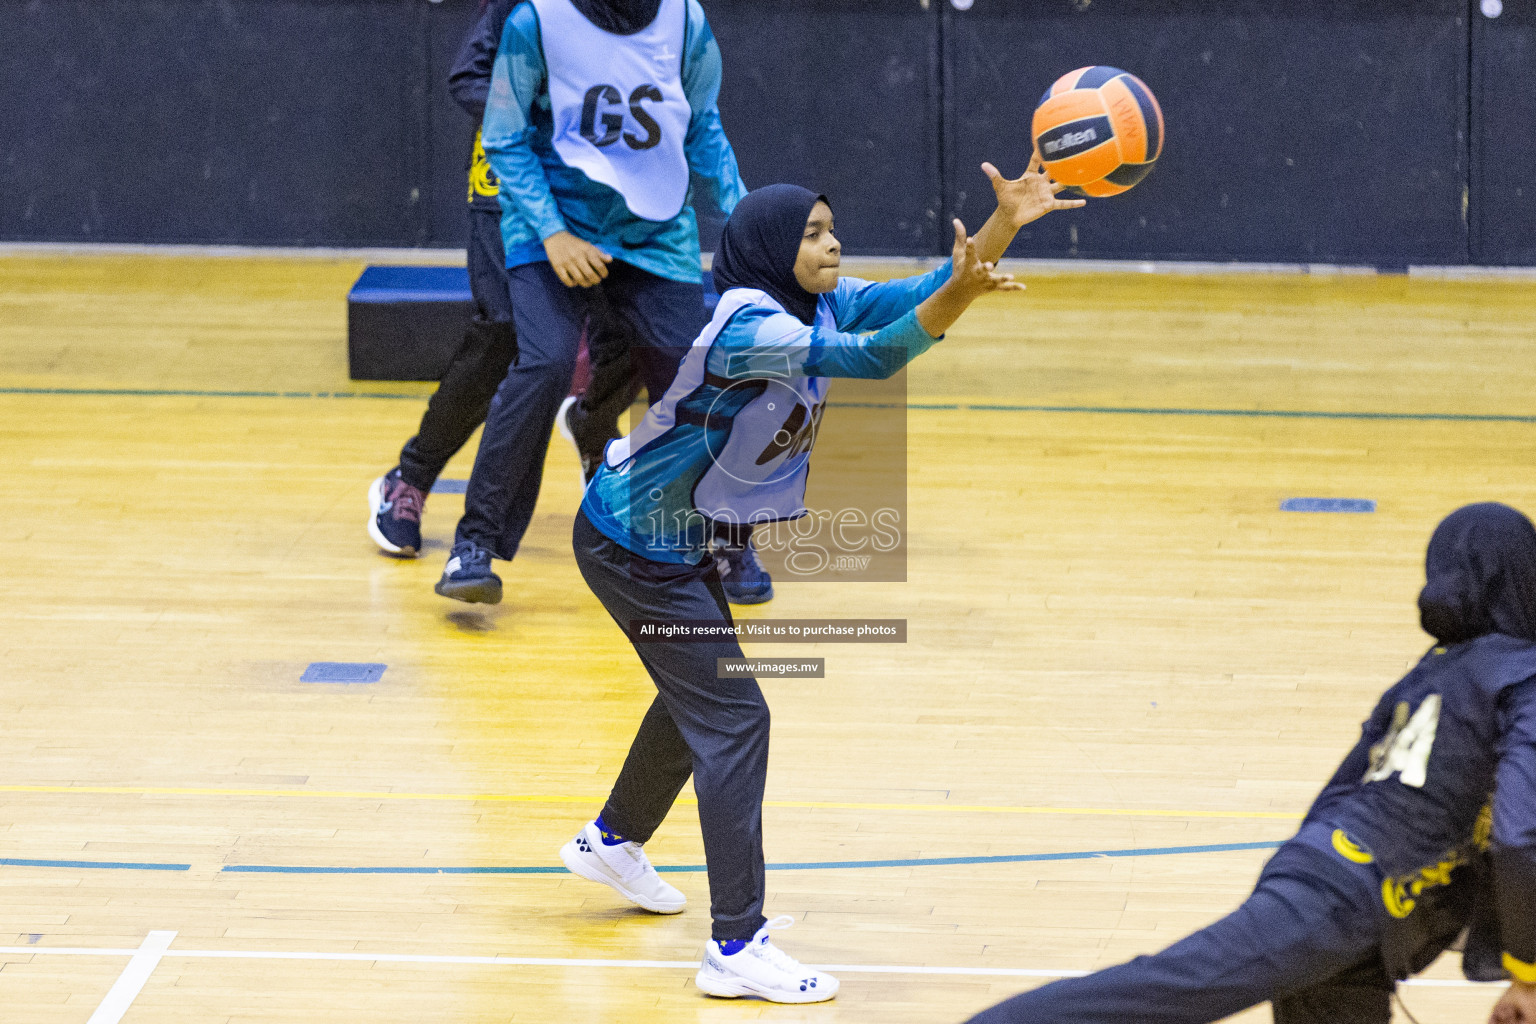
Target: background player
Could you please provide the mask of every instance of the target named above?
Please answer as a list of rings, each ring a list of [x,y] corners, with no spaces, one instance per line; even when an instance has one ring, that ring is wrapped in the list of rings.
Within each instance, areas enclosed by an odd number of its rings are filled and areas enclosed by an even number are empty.
[[[1355,746],[1311,808],[1299,832],[1267,864],[1253,893],[1238,911],[1163,951],[1081,978],[1060,981],[1014,998],[972,1018],[972,1024],[1196,1024],[1220,1019],[1268,999],[1277,1024],[1388,1024],[1395,982],[1429,965],[1470,924],[1463,969],[1477,981],[1510,974],[1513,983],[1489,1019],[1496,1024],[1536,1024],[1536,622],[1536,531],[1524,515],[1502,504],[1478,504],[1459,509],[1440,524],[1428,545],[1425,586],[1419,599],[1422,625],[1439,643],[1379,701]]]
[[[500,226],[499,185],[485,157],[479,128],[490,86],[491,72],[505,22],[517,0],[481,0],[481,14],[463,43],[448,80],[449,93],[474,120],[476,127],[468,160],[470,221],[467,266],[476,312],[422,418],[418,432],[402,448],[397,466],[370,485],[368,532],[382,551],[398,557],[416,557],[421,549],[420,523],[426,498],[444,467],[484,420],[494,394],[518,354]]]
[[[490,560],[513,557],[534,512],[552,425],[573,372],[580,335],[590,319],[592,335],[611,332],[631,338],[631,363],[652,396],[662,395],[705,317],[691,177],[704,182],[721,208],[729,211],[745,191],[716,107],[721,71],[719,51],[698,0],[524,0],[508,17],[495,64],[482,137],[492,167],[501,182],[502,234],[522,357],[502,381],[487,417],[454,547],[436,590],[441,595],[472,602],[497,603],[502,589]]]
[[[1053,210],[1084,204],[1060,199],[1036,167],[1014,182],[984,164],[998,196],[998,208],[973,240],[958,220],[952,261],[921,277],[878,284],[838,276],[841,250],[826,199],[798,186],[776,185],[749,193],[727,223],[712,271],[722,299],[709,326],[690,350],[672,386],[632,433],[608,446],[605,461],[587,490],[572,536],[578,564],[588,584],[630,639],[658,689],[602,813],[560,851],[573,873],[611,886],[638,905],[662,914],[682,911],[684,898],[652,869],[641,848],[659,826],[691,774],[698,803],[711,896],[712,934],[696,984],[712,996],[757,996],[776,1002],[818,1002],[835,996],[837,979],[802,966],[771,944],[764,914],[763,804],[770,719],[761,689],[752,677],[717,679],[717,659],[743,656],[732,633],[711,641],[639,642],[630,624],[641,619],[732,623],[720,580],[706,549],[716,520],[739,524],[801,515],[813,433],[801,444],[775,443],[790,422],[814,423],[832,377],[887,378],[934,344],[974,300],[989,291],[1023,288],[992,268],[1021,226]]]

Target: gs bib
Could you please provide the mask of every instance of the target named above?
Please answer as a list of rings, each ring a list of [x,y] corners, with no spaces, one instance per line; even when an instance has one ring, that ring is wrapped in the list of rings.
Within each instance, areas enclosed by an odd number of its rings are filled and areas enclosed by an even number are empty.
[[[682,85],[682,53],[686,42],[687,0],[663,0],[652,23],[633,35],[614,35],[595,26],[568,0],[531,0],[539,19],[554,125],[552,146],[566,164],[620,193],[631,213],[647,221],[666,222],[678,216],[686,202],[690,176],[683,144],[693,115]]]

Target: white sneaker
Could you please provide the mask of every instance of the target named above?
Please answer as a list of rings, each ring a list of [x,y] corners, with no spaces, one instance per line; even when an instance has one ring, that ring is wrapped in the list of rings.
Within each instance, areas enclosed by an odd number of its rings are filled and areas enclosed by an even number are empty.
[[[571,872],[586,879],[606,884],[637,905],[651,912],[662,914],[674,914],[682,912],[686,904],[686,895],[661,879],[637,842],[627,842],[610,846],[602,843],[602,834],[593,821],[588,824],[560,850],[561,859]]]
[[[794,923],[794,918],[786,915],[767,922],[747,945],[734,954],[725,955],[716,941],[707,942],[703,963],[695,979],[697,987],[709,995],[726,998],[754,996],[776,1003],[811,1003],[832,1000],[839,989],[839,981],[831,975],[806,967],[772,944],[768,931],[786,928]]]

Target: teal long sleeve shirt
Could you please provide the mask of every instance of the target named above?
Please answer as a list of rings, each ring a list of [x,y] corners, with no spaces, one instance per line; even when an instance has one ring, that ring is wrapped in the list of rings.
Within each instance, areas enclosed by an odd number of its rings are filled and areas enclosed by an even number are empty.
[[[673,281],[698,282],[700,274],[700,255],[694,201],[704,198],[728,215],[746,191],[716,106],[722,71],[721,54],[698,0],[689,0],[681,80],[692,112],[684,146],[692,185],[682,211],[669,222],[646,221],[632,214],[619,193],[565,164],[552,145],[553,120],[538,16],[532,3],[519,3],[507,20],[494,65],[482,132],[484,150],[500,183],[501,224],[508,268],[545,260],[543,240],[566,230],[628,264]]]
[[[820,297],[819,304],[836,326],[808,326],[780,309],[749,305],[732,316],[707,347],[697,343],[685,358],[672,387],[627,440],[636,449],[620,469],[604,463],[585,493],[581,509],[597,530],[626,549],[656,562],[697,563],[703,560],[711,534],[695,511],[695,490],[739,426],[736,419],[751,392],[732,388],[734,382],[755,380],[767,370],[780,377],[886,379],[938,342],[920,324],[915,308],[949,279],[952,269],[948,262],[926,275],[880,284],[844,277],[833,292]],[[773,444],[773,436],[764,436],[761,444]]]

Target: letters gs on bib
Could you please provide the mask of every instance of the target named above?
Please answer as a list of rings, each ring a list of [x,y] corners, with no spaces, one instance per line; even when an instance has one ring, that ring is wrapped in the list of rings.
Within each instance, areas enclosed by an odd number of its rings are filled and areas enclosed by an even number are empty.
[[[603,148],[621,141],[632,150],[641,151],[653,148],[663,140],[662,128],[642,104],[646,101],[661,102],[664,98],[659,87],[651,82],[636,87],[630,94],[627,102],[629,115],[645,134],[640,137],[625,129],[626,118],[621,109],[625,101],[620,91],[612,85],[602,84],[592,86],[585,95],[580,126],[580,134],[596,147]]]
[[[537,13],[544,54],[553,127],[551,142],[556,155],[566,166],[619,193],[631,215],[640,220],[665,223],[679,217],[687,202],[690,178],[685,143],[693,112],[682,79],[683,54],[687,46],[688,0],[660,0],[654,22],[634,35],[620,36],[603,31],[585,17],[570,0],[527,0]]]

